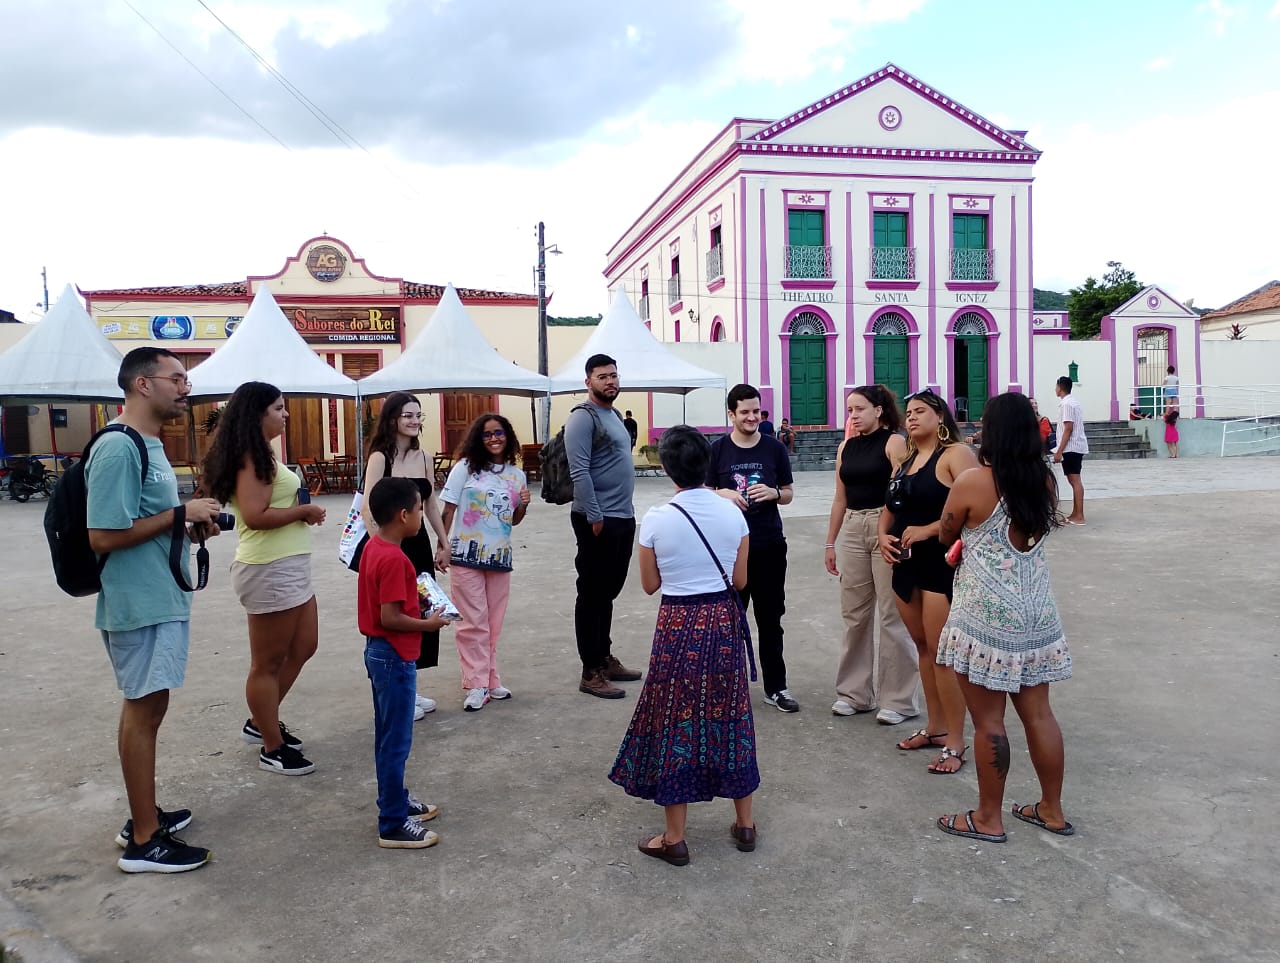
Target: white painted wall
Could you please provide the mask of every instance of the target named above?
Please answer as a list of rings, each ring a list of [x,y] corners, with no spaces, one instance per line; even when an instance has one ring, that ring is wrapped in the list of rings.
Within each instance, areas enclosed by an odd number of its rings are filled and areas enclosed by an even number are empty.
[[[1043,413],[1056,421],[1057,403],[1054,387],[1057,378],[1068,374],[1068,364],[1074,361],[1079,365],[1079,381],[1073,390],[1075,397],[1082,404],[1086,421],[1110,420],[1111,394],[1111,345],[1101,341],[1056,341],[1041,337],[1036,343],[1034,395]]]

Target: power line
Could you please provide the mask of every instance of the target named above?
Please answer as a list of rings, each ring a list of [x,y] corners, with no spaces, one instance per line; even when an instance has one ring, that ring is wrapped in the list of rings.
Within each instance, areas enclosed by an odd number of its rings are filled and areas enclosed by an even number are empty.
[[[288,152],[292,149],[286,144],[202,70],[154,24],[128,0],[121,0],[194,70],[207,82],[260,129]]]

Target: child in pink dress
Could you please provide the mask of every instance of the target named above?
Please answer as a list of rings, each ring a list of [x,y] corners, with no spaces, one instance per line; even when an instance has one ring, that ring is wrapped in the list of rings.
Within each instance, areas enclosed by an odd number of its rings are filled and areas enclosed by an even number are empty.
[[[1177,423],[1179,416],[1179,410],[1175,407],[1167,408],[1164,419],[1166,425],[1164,440],[1166,444],[1170,458],[1178,459],[1179,439],[1179,433],[1177,427]]]

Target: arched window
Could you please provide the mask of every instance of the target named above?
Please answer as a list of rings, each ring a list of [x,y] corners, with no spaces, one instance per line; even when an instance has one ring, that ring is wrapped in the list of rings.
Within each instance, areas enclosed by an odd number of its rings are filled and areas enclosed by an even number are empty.
[[[725,327],[721,321],[717,319],[712,323],[710,339],[713,342],[722,342],[726,340]]]
[[[826,329],[822,319],[815,313],[806,311],[798,314],[791,320],[788,331],[791,335],[806,336],[806,335],[817,336],[825,335]]]
[[[987,336],[989,332],[985,321],[982,316],[974,312],[965,312],[955,321],[954,332],[957,336]]]
[[[877,336],[906,336],[909,332],[909,327],[905,318],[896,312],[890,312],[880,316],[876,321],[873,328],[873,334]]]

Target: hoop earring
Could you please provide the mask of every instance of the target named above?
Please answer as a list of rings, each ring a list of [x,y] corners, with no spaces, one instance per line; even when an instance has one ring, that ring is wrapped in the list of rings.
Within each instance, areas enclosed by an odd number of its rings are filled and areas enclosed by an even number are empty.
[[[944,424],[940,424],[937,430],[937,435],[940,442],[944,444],[948,443],[951,439],[949,428]]]

